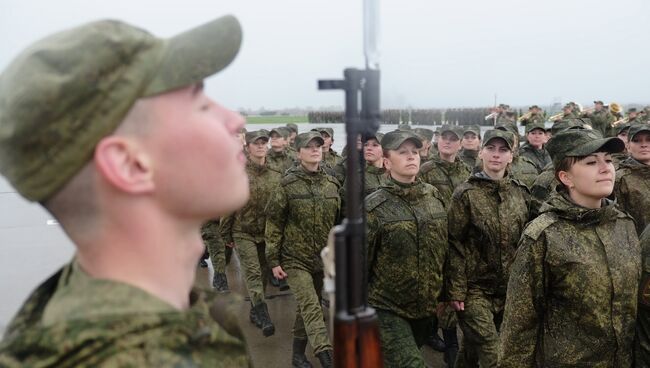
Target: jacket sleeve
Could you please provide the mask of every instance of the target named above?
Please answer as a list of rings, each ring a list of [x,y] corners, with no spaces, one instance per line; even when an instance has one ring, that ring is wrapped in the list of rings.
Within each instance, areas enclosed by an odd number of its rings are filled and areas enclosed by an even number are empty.
[[[466,236],[470,223],[470,207],[466,195],[463,194],[459,199],[455,194],[450,204],[448,212],[448,238],[449,240],[448,261],[446,269],[446,289],[448,294],[446,299],[453,301],[464,301],[467,293],[467,269],[466,265],[467,261]]]
[[[511,268],[505,307],[503,323],[501,327],[499,357],[500,367],[535,367],[538,363],[536,359],[538,347],[542,345],[542,331],[543,327],[545,278],[544,263],[546,245],[543,233],[536,241],[525,235],[521,238],[516,256]]]
[[[379,239],[379,231],[380,226],[376,215],[371,212],[367,212],[366,217],[368,231],[367,232],[367,250],[366,255],[368,273],[373,268],[375,261]]]
[[[279,186],[267,204],[265,211],[267,216],[266,220],[265,231],[266,255],[269,267],[273,268],[280,265],[280,254],[285,225],[287,220],[287,211],[288,207],[287,198],[284,186]]]
[[[233,213],[223,218],[222,217],[219,223],[219,233],[221,237],[226,244],[234,243],[233,234],[233,227],[235,220],[235,213]]]

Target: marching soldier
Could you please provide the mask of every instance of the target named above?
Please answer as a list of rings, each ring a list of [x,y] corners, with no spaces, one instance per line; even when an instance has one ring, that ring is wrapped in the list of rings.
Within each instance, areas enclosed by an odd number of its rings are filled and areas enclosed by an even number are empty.
[[[645,368],[650,367],[650,226],[647,226],[640,237],[640,242],[642,266],[642,270],[641,281],[639,287],[638,310],[636,330],[637,336],[635,340],[634,353],[635,367],[640,368]]]
[[[432,159],[435,155],[435,151],[431,149],[432,147],[432,142],[434,134],[433,130],[426,128],[415,128],[414,132],[421,138],[423,147],[420,149],[421,165]]]
[[[328,127],[318,128],[312,129],[312,131],[316,131],[320,133],[324,141],[324,143],[322,147],[323,151],[323,161],[332,169],[343,159],[336,151],[332,149],[332,145],[334,141],[334,132],[332,128]]]
[[[229,290],[226,274],[226,264],[229,263],[232,252],[232,247],[226,247],[219,230],[219,219],[211,219],[202,226],[201,231],[202,238],[207,249],[213,268],[213,279],[212,284],[215,289],[220,292],[224,292]]]
[[[513,159],[509,169],[509,173],[511,177],[520,181],[530,188],[533,184],[538,174],[538,169],[532,161],[526,157],[519,156],[519,134],[518,129],[514,126],[509,124],[505,125],[497,125],[496,130],[508,131],[512,133],[514,138],[513,147]]]
[[[476,125],[472,125],[464,129],[463,136],[461,143],[462,148],[459,154],[460,159],[472,170],[476,166],[478,154],[480,148],[481,142],[481,137],[480,126]]]
[[[289,143],[289,147],[294,148],[295,138],[299,132],[298,125],[294,123],[287,123],[286,126],[290,131],[290,134],[288,138]]]
[[[550,156],[544,147],[547,140],[546,128],[543,122],[537,122],[526,125],[526,138],[527,142],[522,145],[519,149],[519,155],[527,158],[534,164],[537,169],[538,173],[541,173],[546,166],[551,162]]]
[[[284,127],[280,127],[271,130],[269,134],[270,138],[270,146],[266,159],[266,166],[271,170],[279,172],[283,175],[295,162],[295,154],[290,148],[290,130]]]
[[[542,113],[541,114],[541,110],[538,105],[534,105],[529,107],[528,113],[521,117],[519,121],[521,125],[525,127],[531,124],[544,124],[545,120]]]

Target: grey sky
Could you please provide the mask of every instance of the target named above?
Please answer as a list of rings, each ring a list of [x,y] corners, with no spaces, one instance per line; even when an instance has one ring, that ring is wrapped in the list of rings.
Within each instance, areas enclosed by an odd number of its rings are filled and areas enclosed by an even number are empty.
[[[513,105],[548,104],[557,99],[578,101],[589,107],[594,99],[627,103],[649,103],[650,99],[645,89],[650,83],[648,39],[650,35],[650,0],[593,1],[579,0],[547,0],[543,1],[483,0],[432,1],[418,0],[383,0],[381,24],[382,103],[384,107],[407,107],[487,106],[492,104],[496,92],[500,101]],[[119,0],[105,1],[73,0],[41,1],[19,0],[0,0],[0,68],[4,68],[14,56],[28,44],[52,32],[99,18],[117,18],[141,26],[160,36],[169,36],[225,13],[235,14],[244,26],[244,44],[238,59],[225,72],[207,81],[208,93],[230,108],[273,108],[342,105],[342,93],[316,91],[317,78],[340,78],[344,67],[363,66],[361,0],[185,0],[181,1]]]

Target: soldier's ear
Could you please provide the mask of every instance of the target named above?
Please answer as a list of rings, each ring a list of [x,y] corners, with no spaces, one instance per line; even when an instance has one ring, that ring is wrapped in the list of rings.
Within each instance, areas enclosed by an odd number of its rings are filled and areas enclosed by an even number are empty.
[[[104,138],[97,144],[94,154],[94,161],[97,171],[104,181],[117,190],[134,194],[151,192],[155,189],[153,178],[153,165],[149,157],[136,140],[119,136],[113,135]]]
[[[572,175],[566,171],[559,171],[558,173],[558,177],[561,183],[566,187],[570,189],[572,189],[575,187],[572,179]]]

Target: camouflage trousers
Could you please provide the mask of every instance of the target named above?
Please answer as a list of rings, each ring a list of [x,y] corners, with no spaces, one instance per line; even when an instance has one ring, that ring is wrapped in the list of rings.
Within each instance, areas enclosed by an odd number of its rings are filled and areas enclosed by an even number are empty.
[[[252,305],[256,305],[265,300],[264,295],[265,286],[268,278],[269,272],[265,254],[265,242],[256,243],[251,240],[234,237],[235,247],[239,255],[241,264],[244,274],[244,279]]]
[[[457,368],[475,367],[490,368],[497,368],[498,358],[499,332],[503,317],[505,297],[498,297],[486,295],[480,291],[474,292],[470,291],[467,296],[464,306],[464,311],[458,312],[458,319],[459,325],[463,333],[463,338],[456,363]]]
[[[377,310],[377,314],[379,322],[380,338],[384,360],[384,366],[387,368],[421,368],[426,366],[420,349],[431,332],[431,327],[434,317],[419,319],[409,319],[401,317],[391,311],[383,310]]]
[[[215,273],[225,273],[226,265],[229,259],[232,252],[232,248],[226,247],[220,237],[205,241],[211,262]]]
[[[321,295],[323,287],[323,272],[312,273],[302,270],[293,268],[284,270],[288,275],[287,281],[294,295],[297,304],[296,317],[293,329],[293,334],[295,338],[303,339],[307,338],[312,347],[315,354],[332,349],[325,323],[321,303]]]

